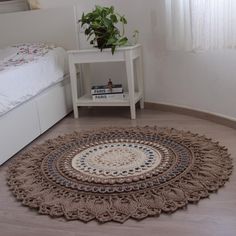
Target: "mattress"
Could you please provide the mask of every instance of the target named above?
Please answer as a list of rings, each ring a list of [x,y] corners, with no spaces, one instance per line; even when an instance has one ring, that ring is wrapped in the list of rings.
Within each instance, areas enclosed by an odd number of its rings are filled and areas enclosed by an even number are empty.
[[[68,74],[68,59],[66,51],[60,47],[56,47],[42,43],[35,43],[31,44],[20,44],[0,50],[0,116],[8,112],[26,101],[30,99],[49,87],[63,80],[64,76]]]

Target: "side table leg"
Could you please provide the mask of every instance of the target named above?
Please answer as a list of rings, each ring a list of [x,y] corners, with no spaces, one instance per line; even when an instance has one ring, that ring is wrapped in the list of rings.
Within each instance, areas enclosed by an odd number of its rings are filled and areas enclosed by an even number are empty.
[[[77,102],[78,98],[77,83],[77,79],[76,68],[75,64],[70,62],[69,64],[70,70],[70,78],[71,84],[72,98],[73,104],[74,118],[76,118],[77,119],[79,115],[78,112]]]
[[[137,59],[137,63],[136,67],[137,73],[138,89],[141,94],[142,98],[140,100],[140,108],[143,109],[144,109],[144,89],[143,72],[143,65],[142,56],[141,47],[140,50],[140,54],[138,58]]]
[[[143,96],[140,100],[140,108],[143,109],[144,109],[144,100]]]
[[[133,59],[132,59],[130,51],[126,51],[125,54],[125,58],[127,77],[128,87],[129,99],[130,105],[131,119],[136,119],[135,101],[135,95],[134,78],[134,66]]]

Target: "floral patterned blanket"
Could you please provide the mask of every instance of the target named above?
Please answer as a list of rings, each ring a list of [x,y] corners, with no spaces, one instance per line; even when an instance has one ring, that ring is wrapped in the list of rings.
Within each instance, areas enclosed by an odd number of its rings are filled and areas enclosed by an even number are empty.
[[[55,46],[46,44],[44,43],[26,43],[22,44],[18,44],[11,47],[15,49],[16,49],[14,54],[9,58],[0,61],[0,72],[4,70],[23,65],[24,64],[31,62],[36,61],[55,48]]]

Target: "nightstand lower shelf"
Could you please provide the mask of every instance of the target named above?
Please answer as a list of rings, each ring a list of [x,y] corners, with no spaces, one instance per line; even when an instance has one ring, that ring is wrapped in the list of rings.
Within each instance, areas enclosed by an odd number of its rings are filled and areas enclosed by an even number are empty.
[[[117,99],[107,99],[95,100],[95,101],[93,100],[91,95],[89,94],[87,94],[79,98],[78,97],[77,104],[78,107],[83,106],[101,106],[99,107],[106,106],[130,106],[130,102],[128,93],[125,93],[125,95],[124,99],[119,100]],[[142,97],[142,96],[141,92],[135,92],[134,99],[135,105]]]

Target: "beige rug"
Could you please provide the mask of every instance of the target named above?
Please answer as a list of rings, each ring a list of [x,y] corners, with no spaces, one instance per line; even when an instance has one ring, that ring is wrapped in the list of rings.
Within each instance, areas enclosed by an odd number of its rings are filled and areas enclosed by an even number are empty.
[[[10,166],[8,174],[8,183],[15,197],[25,205],[38,210],[39,213],[49,215],[53,217],[64,217],[68,220],[79,220],[87,222],[93,220],[104,222],[112,221],[123,222],[130,218],[140,220],[149,216],[159,216],[161,212],[171,213],[185,206],[189,203],[196,203],[202,198],[208,197],[210,193],[215,191],[227,181],[232,170],[232,162],[226,148],[203,136],[173,129],[152,127],[138,127],[136,128],[107,128],[61,136],[34,147],[17,158],[14,163]]]

